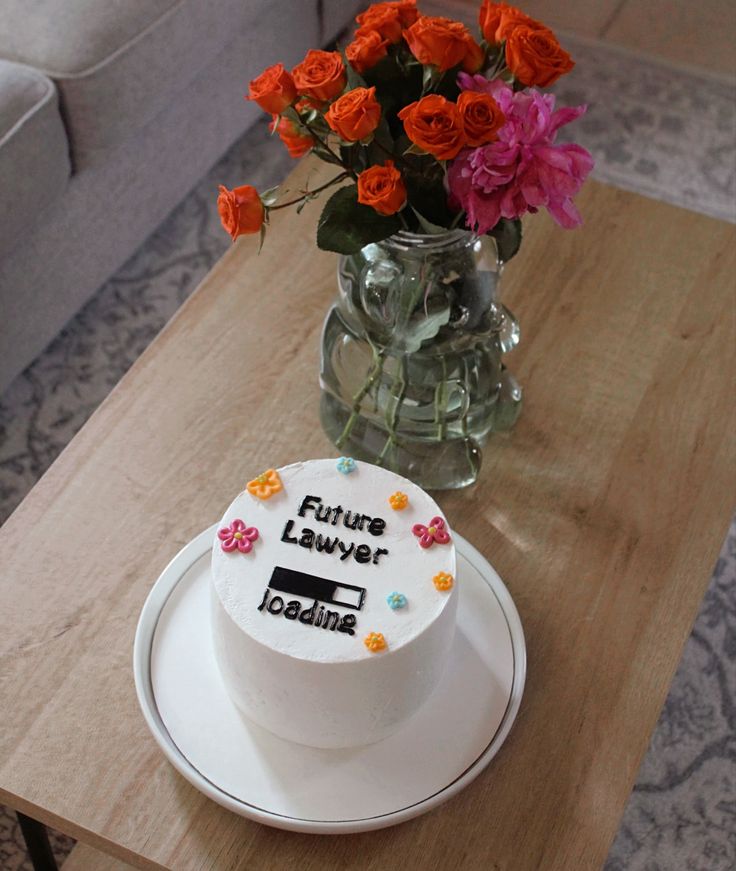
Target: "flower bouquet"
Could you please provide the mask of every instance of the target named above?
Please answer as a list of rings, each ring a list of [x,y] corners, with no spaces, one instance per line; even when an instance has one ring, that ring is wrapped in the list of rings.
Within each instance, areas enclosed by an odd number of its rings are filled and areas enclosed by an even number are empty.
[[[503,261],[517,252],[521,236],[520,217],[544,206],[561,226],[571,229],[582,222],[572,201],[594,163],[586,150],[575,144],[555,145],[556,131],[584,113],[585,106],[554,111],[555,98],[533,89],[551,85],[575,65],[549,28],[510,5],[484,0],[479,13],[479,41],[462,23],[445,18],[421,16],[414,0],[396,0],[372,5],[358,17],[354,39],[341,51],[312,50],[290,73],[279,62],[251,81],[248,98],[272,115],[271,127],[295,159],[310,152],[340,169],[331,181],[288,202],[277,203],[277,189],[260,194],[248,184],[229,190],[221,186],[218,205],[224,227],[234,239],[245,233],[264,232],[271,211],[291,205],[300,206],[329,188],[340,187],[327,201],[318,224],[317,245],[324,249],[350,255],[401,230],[429,234],[464,227],[496,238]]]
[[[561,227],[574,228],[582,222],[573,200],[593,165],[591,155],[577,144],[555,144],[557,131],[583,114],[585,107],[555,109],[555,97],[539,92],[573,68],[573,62],[549,28],[510,5],[482,0],[477,38],[459,21],[421,15],[414,0],[396,0],[372,5],[358,17],[354,39],[339,51],[313,50],[290,72],[278,63],[251,81],[248,97],[273,116],[270,126],[294,158],[310,152],[336,169],[332,179],[280,201],[278,187],[259,194],[251,185],[219,190],[218,207],[224,228],[232,237],[265,231],[272,211],[294,205],[297,209],[334,188],[326,199],[317,226],[317,246],[342,255],[338,272],[339,296],[325,322],[321,371],[323,427],[336,445],[358,457],[383,463],[427,487],[461,486],[476,479],[480,463],[480,448],[491,431],[511,427],[520,411],[521,390],[500,359],[518,340],[518,323],[497,298],[497,280],[503,264],[516,254],[521,244],[521,217],[544,207]]]

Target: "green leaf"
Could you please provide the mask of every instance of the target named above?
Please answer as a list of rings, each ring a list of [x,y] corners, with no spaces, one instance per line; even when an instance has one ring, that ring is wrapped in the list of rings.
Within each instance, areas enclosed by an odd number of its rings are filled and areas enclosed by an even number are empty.
[[[345,67],[347,78],[347,90],[350,90],[361,87],[366,87],[366,82],[352,66],[348,60],[344,48],[340,48],[340,53]]]
[[[313,153],[326,162],[340,166],[344,166],[341,159],[329,150],[319,143],[315,143],[312,148]]]
[[[411,353],[418,351],[423,343],[428,340],[435,337],[441,328],[449,322],[451,313],[451,309],[449,305],[434,312],[430,313],[413,325],[411,330],[408,330],[404,336],[404,348],[406,352]]]
[[[522,225],[520,219],[509,220],[502,217],[490,232],[486,235],[493,237],[497,245],[499,259],[503,262],[508,262],[518,251],[521,245],[522,237]]]
[[[278,198],[279,194],[279,187],[275,186],[268,189],[264,191],[260,194],[260,198],[263,203],[267,206],[271,206],[275,204]]]
[[[317,244],[320,249],[348,255],[356,253],[367,244],[382,240],[400,230],[401,224],[397,216],[381,216],[374,209],[358,202],[357,186],[353,184],[342,188],[333,194],[327,202],[319,220],[317,232]]]
[[[418,220],[421,228],[425,234],[438,234],[447,232],[447,227],[441,226],[434,223],[425,218],[417,209],[411,206],[411,208]]]

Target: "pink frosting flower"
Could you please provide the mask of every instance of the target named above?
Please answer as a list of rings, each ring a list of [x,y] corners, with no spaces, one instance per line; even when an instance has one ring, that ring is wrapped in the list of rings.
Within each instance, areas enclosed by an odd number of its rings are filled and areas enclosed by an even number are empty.
[[[223,551],[230,552],[238,550],[242,553],[249,553],[253,547],[253,542],[257,540],[259,536],[258,530],[254,527],[247,527],[243,520],[239,519],[234,519],[229,526],[219,530],[217,534],[221,542],[221,547]]]
[[[443,518],[436,516],[431,519],[428,526],[419,523],[414,525],[412,529],[413,534],[419,538],[419,543],[422,548],[430,548],[434,543],[443,544],[447,544],[450,540],[450,536]]]
[[[473,149],[464,149],[448,166],[448,183],[451,203],[465,210],[468,226],[482,234],[493,228],[500,218],[515,219],[528,212],[535,213],[543,205],[559,225],[569,229],[581,225],[582,219],[572,200],[594,165],[591,155],[583,148],[574,144],[554,145],[558,129],[579,117],[586,111],[586,106],[554,110],[555,96],[532,90],[516,92],[499,80],[489,81],[482,76],[460,73],[457,80],[462,89],[484,92],[493,96],[506,117],[506,122],[498,132],[498,141]]]

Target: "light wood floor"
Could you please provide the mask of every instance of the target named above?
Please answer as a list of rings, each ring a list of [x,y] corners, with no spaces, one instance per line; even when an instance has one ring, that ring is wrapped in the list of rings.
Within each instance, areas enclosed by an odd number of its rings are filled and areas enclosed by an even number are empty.
[[[736,0],[518,0],[511,3],[555,29],[599,39],[662,58],[677,64],[736,76]],[[418,0],[424,14],[453,15],[453,6],[459,18],[461,8],[465,18],[475,18],[481,0]]]

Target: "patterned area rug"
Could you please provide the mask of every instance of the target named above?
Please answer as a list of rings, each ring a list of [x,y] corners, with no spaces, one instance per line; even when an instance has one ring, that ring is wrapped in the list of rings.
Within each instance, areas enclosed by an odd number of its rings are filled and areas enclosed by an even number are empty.
[[[229,246],[216,215],[214,194],[219,181],[230,186],[247,181],[262,190],[284,179],[292,162],[267,134],[265,121],[251,129],[182,202],[137,253],[103,287],[42,354],[0,397],[0,524],[5,520],[111,389]],[[736,526],[732,526],[634,789],[606,866],[607,871],[663,871],[676,868],[716,871],[736,868]],[[736,186],[734,86],[722,78],[681,71],[599,43],[568,37],[563,40],[577,60],[577,68],[557,89],[564,104],[589,103],[589,113],[575,128],[573,136],[595,155],[597,179],[716,217],[736,221]],[[30,871],[11,813],[0,810],[0,871]],[[53,844],[61,857],[72,847],[71,839],[58,837]]]

